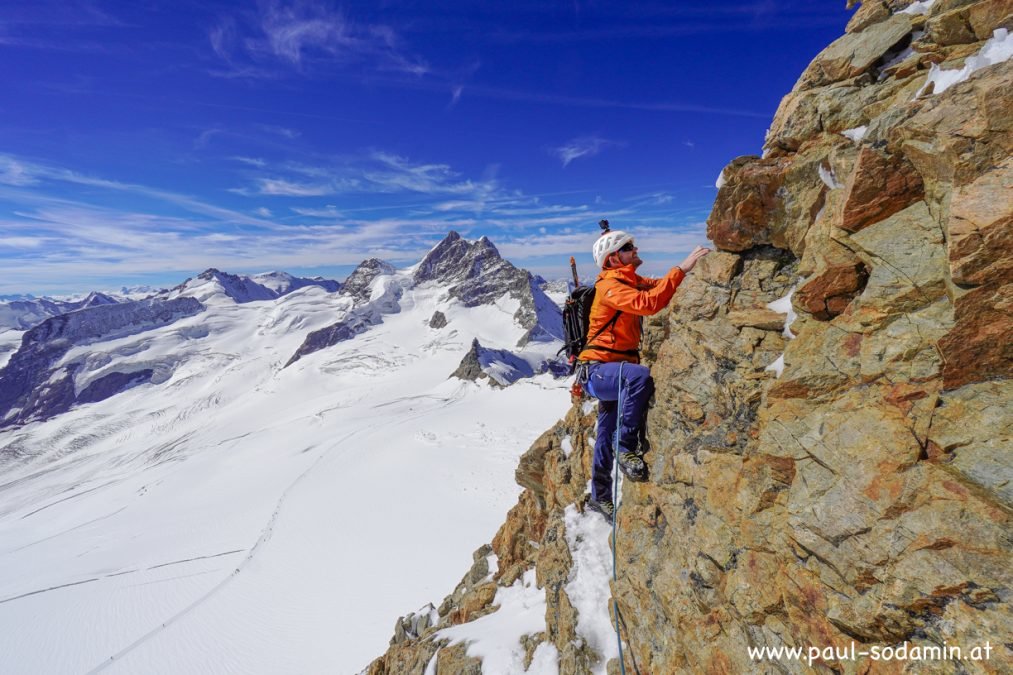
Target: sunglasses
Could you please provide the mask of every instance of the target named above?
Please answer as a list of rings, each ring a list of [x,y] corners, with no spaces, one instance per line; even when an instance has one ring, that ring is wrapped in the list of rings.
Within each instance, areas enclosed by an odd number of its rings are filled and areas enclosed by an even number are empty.
[[[618,251],[623,252],[631,252],[637,249],[633,241],[628,242],[618,249]]]

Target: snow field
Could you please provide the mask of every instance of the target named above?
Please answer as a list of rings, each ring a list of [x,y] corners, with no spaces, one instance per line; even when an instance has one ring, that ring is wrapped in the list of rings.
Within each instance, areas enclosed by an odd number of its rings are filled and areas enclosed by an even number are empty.
[[[356,672],[385,650],[397,616],[441,597],[456,584],[475,547],[491,538],[520,491],[512,478],[518,457],[570,406],[564,383],[540,375],[502,390],[448,378],[476,337],[491,348],[514,348],[523,330],[514,324],[509,306],[466,309],[447,301],[438,287],[406,290],[398,312],[352,340],[307,356],[282,370],[309,331],[334,323],[348,308],[346,298],[307,286],[277,300],[238,305],[215,301],[207,312],[160,329],[72,350],[63,363],[82,363],[78,386],[105,373],[158,366],[165,378],[43,422],[0,432],[0,456],[6,460],[0,480],[0,671],[7,673],[92,672],[198,673]],[[424,323],[439,308],[451,323],[438,332]]]

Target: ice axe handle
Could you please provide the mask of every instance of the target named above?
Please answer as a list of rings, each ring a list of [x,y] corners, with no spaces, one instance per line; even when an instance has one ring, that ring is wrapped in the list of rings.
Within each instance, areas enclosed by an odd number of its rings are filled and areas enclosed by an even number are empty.
[[[570,265],[575,287],[579,286],[580,284],[576,267],[575,259],[572,255],[570,258]]]

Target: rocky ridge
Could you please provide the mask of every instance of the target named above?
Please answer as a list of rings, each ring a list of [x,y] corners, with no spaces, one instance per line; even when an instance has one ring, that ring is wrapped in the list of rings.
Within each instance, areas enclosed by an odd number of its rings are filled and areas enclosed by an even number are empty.
[[[1013,405],[1010,299],[1013,295],[1013,160],[1013,61],[990,65],[938,94],[923,89],[933,68],[955,71],[1013,21],[1013,4],[1004,0],[939,0],[914,6],[901,0],[862,3],[842,36],[816,58],[783,101],[770,128],[763,157],[741,157],[726,166],[707,230],[717,247],[683,284],[669,309],[645,322],[644,356],[658,385],[649,418],[649,481],[625,486],[618,518],[617,583],[604,576],[625,620],[627,672],[653,673],[710,672],[1005,672],[1013,657],[1011,545]],[[591,469],[594,406],[577,406],[522,457],[516,476],[524,491],[492,542],[438,609],[399,619],[389,650],[368,667],[367,673],[480,673],[481,662],[439,636],[440,629],[473,621],[496,611],[495,595],[533,569],[546,600],[545,630],[525,637],[521,644],[529,664],[539,644],[554,645],[561,673],[599,672],[606,665],[579,628],[581,618],[566,588],[576,572],[566,537],[566,510],[580,504]],[[965,650],[960,660],[874,661],[870,657],[753,661],[747,647],[868,648],[904,645],[925,649],[957,644]],[[794,322],[786,328],[767,306],[793,292]],[[967,651],[989,642],[990,659],[970,659]],[[780,376],[767,368],[781,356],[785,368]],[[488,550],[499,564],[489,575]]]
[[[68,410],[76,403],[95,402],[111,396],[128,387],[151,380],[154,371],[148,369],[127,373],[112,372],[91,383],[80,393],[75,385],[76,363],[58,365],[61,358],[73,347],[138,333],[170,324],[203,311],[205,307],[193,297],[169,299],[153,299],[101,305],[63,314],[47,319],[24,334],[20,348],[0,371],[0,428],[30,421],[47,419]]]
[[[400,281],[394,278],[395,269],[389,264],[374,257],[361,262],[343,284],[340,291],[351,299],[352,305],[339,321],[324,328],[311,332],[285,365],[287,367],[307,355],[350,339],[383,321],[383,315],[401,312],[399,302],[404,290]]]
[[[4,302],[0,302],[0,329],[27,330],[51,317],[82,309],[103,305],[114,304],[121,300],[102,293],[92,292],[82,299],[75,301],[65,301],[46,298],[34,298],[14,299]]]
[[[211,296],[222,295],[239,304],[257,301],[272,300],[287,294],[299,288],[314,285],[319,286],[330,292],[336,292],[340,286],[337,282],[319,277],[311,278],[298,278],[283,272],[273,272],[256,275],[252,277],[224,272],[214,268],[210,268],[193,278],[189,278],[169,292],[169,297],[192,296],[206,302]]]
[[[433,283],[445,288],[447,297],[467,307],[496,303],[506,295],[520,303],[513,317],[526,331],[517,346],[522,347],[532,342],[544,343],[559,339],[562,333],[561,309],[541,289],[542,280],[504,260],[492,242],[485,236],[471,243],[452,231],[415,266],[409,279],[397,277],[395,269],[388,263],[374,258],[363,261],[343,284],[341,292],[351,298],[354,305],[339,322],[310,334],[286,366],[311,353],[349,339],[382,321],[384,315],[401,311],[398,303],[405,289]],[[487,379],[497,386],[506,386],[520,377],[528,377],[555,367],[550,360],[533,353],[523,357],[505,350],[494,350],[482,347],[475,343],[452,376],[470,380]],[[430,328],[437,330],[447,326],[447,317],[438,311],[430,321]]]

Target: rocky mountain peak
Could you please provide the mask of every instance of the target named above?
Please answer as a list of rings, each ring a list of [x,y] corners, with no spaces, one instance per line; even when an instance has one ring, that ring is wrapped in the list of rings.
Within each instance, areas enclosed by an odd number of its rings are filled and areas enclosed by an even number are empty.
[[[239,278],[234,275],[230,275],[222,272],[216,268],[209,268],[198,274],[196,278],[203,280],[212,280],[226,277]]]
[[[497,249],[486,236],[473,243],[463,239],[456,231],[452,231],[424,257],[414,274],[414,283],[422,283],[432,281],[447,283],[457,282],[494,272],[508,263],[502,259]]]
[[[449,295],[469,307],[491,303],[507,294],[521,302],[515,317],[520,324],[529,329],[529,334],[521,341],[558,339],[562,333],[561,313],[558,306],[548,298],[530,274],[502,258],[496,246],[485,235],[473,243],[466,240],[452,230],[444,239],[427,254],[415,271],[413,281],[417,284],[432,282],[442,283],[449,287]]]
[[[118,300],[110,296],[100,292],[91,292],[81,301],[81,308],[88,307],[111,304],[116,304]]]
[[[342,285],[342,292],[352,296],[359,302],[365,302],[370,299],[372,282],[379,276],[394,274],[395,268],[390,264],[377,258],[369,258],[359,264]]]

